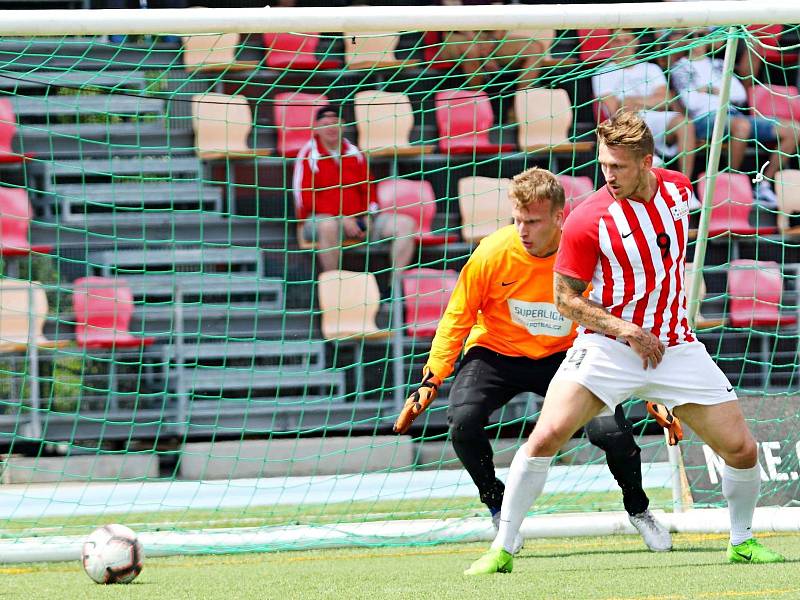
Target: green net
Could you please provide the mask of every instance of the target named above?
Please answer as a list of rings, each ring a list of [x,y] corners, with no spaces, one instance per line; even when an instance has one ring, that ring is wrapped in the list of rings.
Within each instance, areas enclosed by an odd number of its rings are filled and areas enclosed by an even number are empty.
[[[467,539],[490,528],[485,509],[447,441],[447,390],[405,437],[390,433],[400,405],[419,382],[433,333],[458,272],[479,240],[511,220],[505,190],[511,177],[530,166],[544,166],[561,175],[571,207],[604,182],[596,161],[593,131],[597,120],[621,107],[644,111],[657,136],[657,159],[687,174],[703,200],[714,100],[725,82],[721,58],[729,30],[643,30],[624,32],[600,30],[370,34],[303,34],[73,37],[0,40],[1,167],[0,226],[4,276],[0,283],[0,445],[4,454],[0,492],[0,532],[13,543],[42,536],[83,535],[100,524],[119,521],[143,533],[207,531],[201,542],[168,538],[162,548],[213,552],[342,544],[429,543]],[[705,292],[698,319],[699,335],[738,391],[759,441],[766,504],[785,504],[797,493],[797,296],[800,175],[797,163],[797,27],[742,26],[732,30],[739,41],[730,101],[739,106],[724,137],[702,274]],[[561,453],[535,514],[621,509],[621,498],[598,450],[577,436]],[[672,509],[671,474],[663,438],[638,401],[625,405],[643,449],[644,481],[654,508]],[[489,428],[501,474],[538,415],[541,399],[526,393],[494,414]],[[691,433],[682,445],[694,505],[720,506],[719,461]],[[319,107],[330,107],[347,140],[332,172],[308,144]],[[363,202],[364,220],[345,223],[333,212]],[[310,185],[326,198],[328,211],[306,212]]]

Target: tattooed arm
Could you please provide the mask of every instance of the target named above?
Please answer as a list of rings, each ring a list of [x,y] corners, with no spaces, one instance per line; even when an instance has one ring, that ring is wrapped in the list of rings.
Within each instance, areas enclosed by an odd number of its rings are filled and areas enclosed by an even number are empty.
[[[663,358],[664,346],[656,336],[636,325],[612,315],[602,306],[590,300],[583,295],[588,286],[588,282],[555,272],[554,277],[554,295],[556,307],[561,314],[591,330],[625,339],[631,347],[643,360],[644,369],[650,366],[655,367]]]

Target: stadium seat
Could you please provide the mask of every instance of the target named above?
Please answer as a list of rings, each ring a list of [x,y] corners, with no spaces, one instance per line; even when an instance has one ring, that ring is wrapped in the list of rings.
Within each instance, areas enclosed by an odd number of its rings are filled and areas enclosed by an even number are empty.
[[[75,338],[78,345],[85,348],[115,349],[120,348],[137,348],[154,343],[154,338],[136,336],[130,333],[130,323],[134,308],[133,293],[125,280],[97,276],[80,278],[74,281],[72,298],[75,321]]]
[[[754,200],[752,184],[749,177],[740,173],[720,173],[717,177],[712,204],[712,210],[709,225],[708,236],[715,236],[726,234],[748,235],[774,233],[776,229],[769,227],[757,227],[750,224],[750,215]],[[698,191],[701,202],[705,197],[707,183],[705,173],[701,173],[698,185]]]
[[[436,31],[428,31],[423,34],[422,45],[423,43],[423,58],[426,65],[430,65],[430,68],[438,70],[450,70],[456,67],[457,63],[453,61],[444,60],[439,57],[442,47],[442,32]]]
[[[784,86],[759,84],[749,87],[749,99],[750,105],[755,115],[766,117],[774,117],[787,121],[800,122],[800,97],[797,86]]]
[[[48,253],[52,250],[50,245],[30,245],[29,231],[32,214],[32,208],[25,188],[15,188],[0,186],[0,256],[7,257],[23,256],[32,253]]]
[[[340,66],[338,62],[333,60],[321,60],[317,57],[316,52],[320,40],[319,33],[263,33],[263,39],[266,55],[266,66],[275,69],[298,70],[334,69]]]
[[[779,264],[772,261],[760,261],[741,259],[731,261],[728,273],[729,319],[732,326],[749,328],[762,327],[771,328],[795,324],[798,319],[793,315],[782,315],[780,311],[783,289],[783,279]]]
[[[326,96],[299,92],[283,92],[276,95],[274,99],[274,123],[277,130],[278,141],[277,145],[278,153],[285,157],[295,157],[298,152],[312,137],[312,130],[316,109],[329,103]]]
[[[570,100],[566,91],[561,89],[526,88],[515,93],[515,112],[518,123],[518,145],[520,149],[529,152],[545,151],[555,153],[572,153],[590,151],[594,146],[593,142],[580,142],[574,143],[569,140],[569,133],[573,123],[573,113]]]
[[[459,90],[437,92],[435,98],[435,112],[439,135],[439,149],[442,154],[496,154],[502,152],[513,152],[514,144],[495,144],[490,141],[489,132],[494,126],[494,115],[488,95],[483,91]]]
[[[433,337],[458,279],[458,272],[451,270],[442,270],[427,268],[415,268],[405,272],[402,279],[402,283],[405,311],[405,322],[407,334],[412,337]]]
[[[374,274],[339,270],[321,272],[318,277],[318,297],[321,314],[321,327],[323,337],[328,340],[383,339],[391,336],[391,330],[380,330],[376,323],[380,300],[380,292]]]
[[[617,48],[613,47],[611,34],[612,30],[600,28],[600,29],[577,29],[578,43],[577,48],[581,61],[586,62],[596,62],[608,60],[616,54]]]
[[[20,163],[27,159],[31,158],[36,155],[29,153],[21,154],[15,151],[13,147],[13,141],[17,133],[17,120],[11,100],[8,98],[0,98],[0,165],[5,164],[15,164]]]
[[[409,98],[405,94],[379,91],[362,91],[355,94],[354,105],[359,144],[361,150],[374,156],[414,156],[431,152],[431,147],[423,145],[411,145],[410,135],[414,125],[414,114]]]
[[[726,320],[719,318],[707,318],[701,314],[700,310],[707,294],[707,290],[704,278],[701,275],[700,286],[698,293],[699,306],[695,318],[694,327],[697,331],[722,326]],[[693,280],[696,275],[693,263],[685,263],[685,287],[684,291],[687,298],[687,309],[688,307],[688,298],[690,294]]]
[[[785,234],[800,234],[800,224],[793,225],[789,218],[793,216],[797,219],[800,214],[800,170],[792,169],[786,169],[777,172],[775,176],[775,191],[778,198],[778,209],[777,222],[779,230]]]
[[[184,66],[190,71],[209,71],[213,72],[226,71],[251,70],[258,65],[258,61],[247,61],[237,60],[236,56],[241,36],[237,33],[227,33],[225,34],[207,34],[186,36],[182,38],[183,44],[183,50],[182,54]]]
[[[458,242],[458,236],[445,233],[431,233],[432,223],[436,213],[436,197],[430,181],[399,179],[392,178],[380,181],[376,186],[376,194],[379,207],[382,211],[392,211],[410,216],[420,227],[418,238],[418,243],[422,245],[435,245]]]
[[[343,37],[344,41],[345,61],[347,69],[354,70],[388,68],[402,66],[412,66],[414,63],[397,59],[395,52],[399,42],[399,34],[388,34],[344,33]]]
[[[65,341],[50,341],[43,335],[44,326],[49,310],[48,300],[44,289],[39,282],[3,277],[0,281],[0,352],[18,352],[27,350],[30,343],[43,348],[51,348],[62,347],[69,343]]]
[[[771,25],[750,25],[746,28],[759,41],[751,46],[765,61],[781,65],[793,65],[798,63],[798,53],[795,48],[791,51],[783,50],[780,43],[783,32],[783,25],[777,24]]]
[[[199,157],[206,160],[248,158],[270,155],[271,151],[265,148],[251,148],[247,140],[252,139],[253,117],[248,101],[244,96],[212,93],[192,96],[192,122],[195,134],[196,151]]]
[[[586,176],[577,177],[566,175],[558,175],[558,178],[564,189],[565,195],[565,199],[564,220],[568,216],[572,209],[573,209],[595,191],[592,179]]]
[[[465,242],[477,242],[502,227],[511,223],[511,205],[508,195],[509,179],[497,179],[485,177],[464,177],[459,180],[458,185],[459,203],[462,226],[461,236]]]

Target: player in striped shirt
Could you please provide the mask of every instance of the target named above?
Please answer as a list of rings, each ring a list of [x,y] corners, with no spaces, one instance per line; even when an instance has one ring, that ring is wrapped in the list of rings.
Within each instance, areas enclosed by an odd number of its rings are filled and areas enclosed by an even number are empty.
[[[746,424],[733,388],[687,323],[684,270],[688,230],[689,181],[680,173],[652,167],[654,141],[646,123],[635,113],[622,112],[598,126],[598,160],[607,184],[579,205],[565,222],[555,267],[554,288],[556,306],[564,316],[581,324],[579,335],[550,384],[537,425],[512,462],[507,478],[499,532],[490,550],[468,569],[467,575],[511,571],[512,565],[511,544],[530,506],[542,490],[553,455],[583,425],[607,406],[612,409],[631,395],[663,404],[688,424],[725,462],[721,489],[728,502],[731,526],[727,555],[729,562],[772,563],[786,559],[763,546],[752,537],[751,524],[761,485],[755,441]],[[583,294],[591,283],[592,290],[588,298]]]
[[[576,336],[576,325],[558,313],[553,298],[553,268],[560,239],[564,207],[564,191],[556,175],[544,169],[532,168],[514,177],[509,193],[515,222],[484,238],[463,269],[436,332],[425,368],[423,385],[408,400],[395,425],[395,432],[406,433],[412,422],[435,398],[439,384],[451,374],[456,360],[465,348],[449,397],[448,420],[453,448],[477,487],[481,501],[489,508],[495,527],[499,527],[505,485],[495,475],[491,442],[485,429],[493,412],[502,408],[516,395],[527,391],[543,395]],[[632,523],[652,551],[671,550],[671,535],[648,510],[649,500],[642,487],[640,451],[633,437],[632,426],[619,407],[615,414],[594,419],[585,427],[588,439],[606,452],[608,467],[623,491],[623,502]],[[522,538],[518,535],[513,551],[522,546]]]

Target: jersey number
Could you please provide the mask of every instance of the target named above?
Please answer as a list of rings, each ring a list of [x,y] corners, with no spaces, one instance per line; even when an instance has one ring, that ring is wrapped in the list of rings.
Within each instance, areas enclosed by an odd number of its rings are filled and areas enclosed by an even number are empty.
[[[657,235],[656,241],[658,246],[662,252],[662,258],[666,259],[670,252],[671,240],[668,234],[662,232]]]

